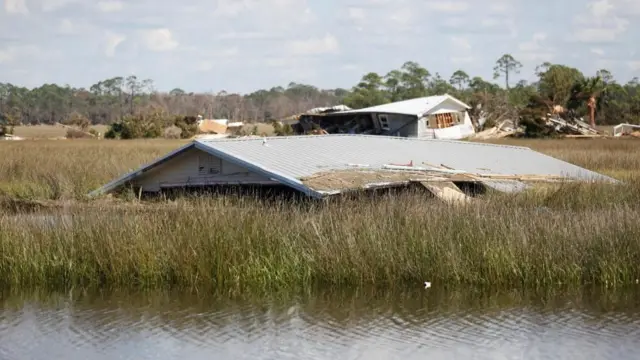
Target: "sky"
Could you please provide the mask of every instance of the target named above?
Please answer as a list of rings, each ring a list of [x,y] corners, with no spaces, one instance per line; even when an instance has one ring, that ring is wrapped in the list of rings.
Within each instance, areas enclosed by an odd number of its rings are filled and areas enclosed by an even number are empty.
[[[515,80],[534,80],[535,66],[546,61],[574,66],[590,75],[602,68],[609,69],[620,83],[640,74],[640,0],[281,0],[4,0],[0,2],[0,81],[32,88],[49,82],[87,88],[102,79],[130,75],[153,79],[156,90],[165,91],[178,87],[188,91],[221,91],[247,93],[260,89],[286,85],[292,82],[311,84],[323,88],[352,88],[365,73],[372,71],[384,74],[408,61],[414,61],[447,80],[456,69],[462,69],[470,75],[492,79],[494,63],[502,55],[509,52],[524,65]]]

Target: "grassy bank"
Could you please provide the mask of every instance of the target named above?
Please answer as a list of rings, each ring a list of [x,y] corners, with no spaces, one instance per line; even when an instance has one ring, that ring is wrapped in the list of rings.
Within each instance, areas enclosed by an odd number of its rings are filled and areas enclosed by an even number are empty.
[[[615,286],[634,285],[640,277],[640,162],[640,143],[633,141],[553,141],[516,142],[589,168],[630,181],[621,187],[606,186],[566,185],[559,188],[515,195],[494,194],[466,207],[452,207],[426,198],[425,193],[407,193],[391,196],[345,200],[328,204],[295,204],[228,197],[182,200],[168,204],[129,205],[121,207],[71,202],[72,206],[55,210],[45,219],[32,214],[16,215],[0,208],[0,284],[11,287],[48,286],[58,288],[80,286],[162,288],[175,287],[195,287],[223,292],[283,290],[315,286],[418,286],[428,280],[436,286],[475,285],[519,287],[578,286],[588,284]],[[67,141],[0,144],[0,151],[10,156],[0,159],[0,180],[5,196],[42,199],[74,199],[127,170],[179,146],[177,141]]]

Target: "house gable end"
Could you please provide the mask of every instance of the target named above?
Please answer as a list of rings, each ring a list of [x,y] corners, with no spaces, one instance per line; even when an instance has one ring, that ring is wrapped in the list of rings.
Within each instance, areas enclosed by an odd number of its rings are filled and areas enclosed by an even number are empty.
[[[224,185],[274,185],[279,183],[265,176],[211,154],[195,147],[192,147],[181,154],[131,180],[131,184],[136,187],[141,187],[143,191],[156,192],[164,188]]]

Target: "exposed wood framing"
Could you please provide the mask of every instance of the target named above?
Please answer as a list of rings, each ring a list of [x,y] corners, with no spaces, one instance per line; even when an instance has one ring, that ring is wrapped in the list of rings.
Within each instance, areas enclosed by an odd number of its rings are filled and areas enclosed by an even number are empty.
[[[437,198],[446,202],[451,203],[458,204],[467,202],[471,200],[472,198],[463,193],[453,182],[429,182],[421,181],[420,184],[424,187]]]
[[[451,127],[457,124],[457,113],[442,113],[440,114],[436,114],[429,116],[429,127],[438,129]]]

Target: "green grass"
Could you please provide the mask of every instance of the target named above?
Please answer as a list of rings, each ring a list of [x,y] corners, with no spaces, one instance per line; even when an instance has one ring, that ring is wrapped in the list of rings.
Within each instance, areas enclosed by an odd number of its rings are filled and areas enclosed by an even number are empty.
[[[13,288],[45,287],[68,288],[76,286],[155,289],[160,288],[196,288],[214,292],[236,293],[298,290],[311,287],[416,287],[428,280],[439,286],[474,285],[511,288],[576,287],[587,284],[617,287],[635,284],[640,277],[640,162],[638,142],[557,141],[521,143],[598,171],[624,174],[626,185],[567,185],[514,195],[491,194],[465,207],[449,206],[427,197],[423,192],[338,200],[326,204],[285,202],[231,197],[183,199],[174,202],[120,203],[77,201],[87,192],[123,172],[180,145],[174,141],[79,141],[0,144],[0,151],[13,157],[0,159],[0,180],[6,201],[17,199],[55,200],[62,207],[48,210],[52,217],[60,219],[54,226],[26,213],[18,214],[0,205],[0,285]]]

